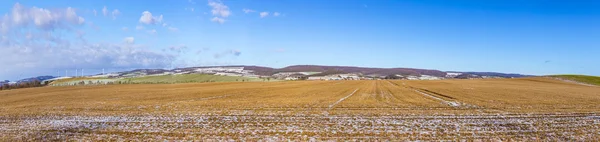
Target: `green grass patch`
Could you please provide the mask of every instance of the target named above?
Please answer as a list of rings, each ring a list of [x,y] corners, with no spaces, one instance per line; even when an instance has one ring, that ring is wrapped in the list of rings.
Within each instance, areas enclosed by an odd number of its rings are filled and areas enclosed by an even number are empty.
[[[549,77],[555,77],[570,80],[583,83],[600,86],[600,77],[596,76],[578,75],[552,75]]]
[[[89,81],[106,80],[110,80],[109,78],[103,77],[73,77],[75,78],[71,78],[59,79],[52,82],[55,83],[69,83],[74,82],[87,81],[85,82]]]

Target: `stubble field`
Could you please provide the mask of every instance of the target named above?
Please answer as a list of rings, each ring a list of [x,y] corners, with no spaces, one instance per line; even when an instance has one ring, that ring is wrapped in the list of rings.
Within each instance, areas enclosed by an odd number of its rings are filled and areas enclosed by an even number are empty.
[[[231,140],[254,141],[258,140],[275,141],[289,140],[304,141],[337,140],[461,140],[550,140],[571,141],[600,139],[600,87],[581,85],[548,78],[524,78],[518,79],[444,80],[432,81],[377,80],[363,81],[300,81],[278,82],[248,82],[120,85],[55,87],[34,88],[0,91],[0,140],[18,141],[49,140],[210,140],[216,141]]]

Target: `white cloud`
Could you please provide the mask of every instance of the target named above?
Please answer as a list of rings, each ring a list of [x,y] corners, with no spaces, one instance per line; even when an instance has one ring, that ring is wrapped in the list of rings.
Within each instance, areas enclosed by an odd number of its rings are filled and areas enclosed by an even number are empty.
[[[85,21],[85,19],[81,17],[76,18],[78,19],[78,24],[83,24]]]
[[[228,7],[222,3],[221,2],[209,1],[208,5],[211,7],[212,7],[212,9],[211,11],[214,16],[218,16],[223,17],[225,18],[228,17],[231,13]]]
[[[102,10],[103,15],[106,16],[108,15],[108,10],[106,6],[104,6]]]
[[[153,16],[149,11],[144,11],[142,14],[142,15],[139,20],[140,23],[148,24],[152,24],[161,23],[163,18],[163,15],[161,15],[157,17]]]
[[[225,19],[217,17],[213,17],[211,20],[211,21],[221,23],[219,24],[223,24],[225,21]]]
[[[135,43],[134,42],[134,37],[127,37],[125,38],[124,39],[124,43],[131,44]]]
[[[12,10],[0,18],[0,27],[3,33],[0,33],[0,53],[2,69],[0,74],[0,78],[11,79],[17,79],[17,77],[22,77],[42,75],[55,75],[58,70],[72,69],[73,67],[89,69],[108,68],[161,68],[170,66],[173,62],[176,56],[165,53],[153,51],[144,46],[133,44],[133,38],[125,38],[125,44],[121,41],[113,41],[117,43],[95,43],[81,42],[79,38],[84,39],[84,32],[79,25],[86,20],[81,17],[77,16],[75,8],[54,8],[50,10],[36,7],[26,8],[19,4],[15,4]],[[78,37],[75,39],[70,37]]]
[[[119,10],[117,9],[116,9],[112,11],[112,16],[113,20],[116,19],[117,16],[121,14]]]
[[[231,15],[231,12],[228,7],[221,2],[219,1],[209,1],[208,4],[212,9],[211,10],[212,15],[214,16],[211,20],[211,21],[223,24],[226,20],[224,19]]]
[[[188,2],[192,4],[197,4],[192,0],[188,0]]]
[[[122,27],[121,30],[126,31],[128,31],[128,28],[126,27]]]
[[[179,45],[177,46],[172,46],[168,47],[169,50],[174,52],[181,53],[187,50],[189,48],[185,45]]]
[[[168,27],[168,30],[172,32],[176,32],[180,30],[179,29],[174,27]]]
[[[260,14],[259,14],[261,18],[267,17],[269,14],[269,12],[260,12]]]
[[[241,55],[241,51],[237,50],[228,50],[226,51],[221,53],[217,53],[212,56],[215,58],[219,58],[224,57],[230,55],[236,56],[240,56]]]
[[[145,27],[140,25],[138,25],[137,27],[136,25],[136,30],[141,30],[145,29]]]
[[[161,25],[164,27],[168,26],[168,24],[164,23]]]
[[[276,17],[282,15],[278,12],[274,12],[273,15],[274,16]]]
[[[93,12],[94,16],[97,16],[97,12],[94,8]]]
[[[242,9],[243,12],[247,14],[248,13],[257,12],[255,10],[249,9],[244,9],[246,8]]]
[[[17,2],[13,7],[13,8],[10,14],[6,14],[1,21],[2,23],[2,32],[7,32],[11,29],[19,28],[23,27],[27,27],[32,24],[39,29],[47,31],[51,31],[55,29],[69,29],[75,26],[82,25],[86,20],[82,17],[78,16],[75,9],[70,7],[63,9],[52,9],[52,10],[34,7],[30,8],[26,8]]]

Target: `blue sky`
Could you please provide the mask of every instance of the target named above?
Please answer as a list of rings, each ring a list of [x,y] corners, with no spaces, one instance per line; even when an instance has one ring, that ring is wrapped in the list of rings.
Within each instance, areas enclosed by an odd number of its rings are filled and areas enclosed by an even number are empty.
[[[336,1],[306,0],[255,1],[247,0],[218,0],[122,1],[68,1],[64,0],[42,1],[26,0],[16,1],[6,0],[0,2],[4,16],[0,21],[2,36],[0,50],[0,79],[15,79],[40,75],[64,75],[66,70],[69,75],[74,75],[75,69],[84,69],[86,74],[100,73],[102,69],[113,71],[140,68],[166,68],[214,65],[256,65],[274,67],[304,64],[380,67],[401,67],[435,69],[446,71],[488,71],[539,75],[552,74],[577,74],[600,75],[600,2],[589,0],[571,1],[553,0],[459,0],[455,1],[439,0],[417,0],[387,1],[354,0]]]

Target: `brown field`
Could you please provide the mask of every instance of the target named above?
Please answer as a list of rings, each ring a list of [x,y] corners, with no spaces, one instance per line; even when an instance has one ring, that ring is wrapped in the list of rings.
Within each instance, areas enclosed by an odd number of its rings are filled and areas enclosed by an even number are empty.
[[[115,141],[137,140],[141,141],[156,140],[211,140],[215,141],[236,140],[255,141],[259,140],[272,141],[293,140],[297,141],[344,140],[514,140],[588,141],[600,140],[600,87],[575,84],[547,78],[524,78],[516,79],[441,80],[431,81],[380,80],[364,81],[314,81],[256,82],[112,85],[94,86],[48,87],[0,91],[0,141],[104,140]]]

